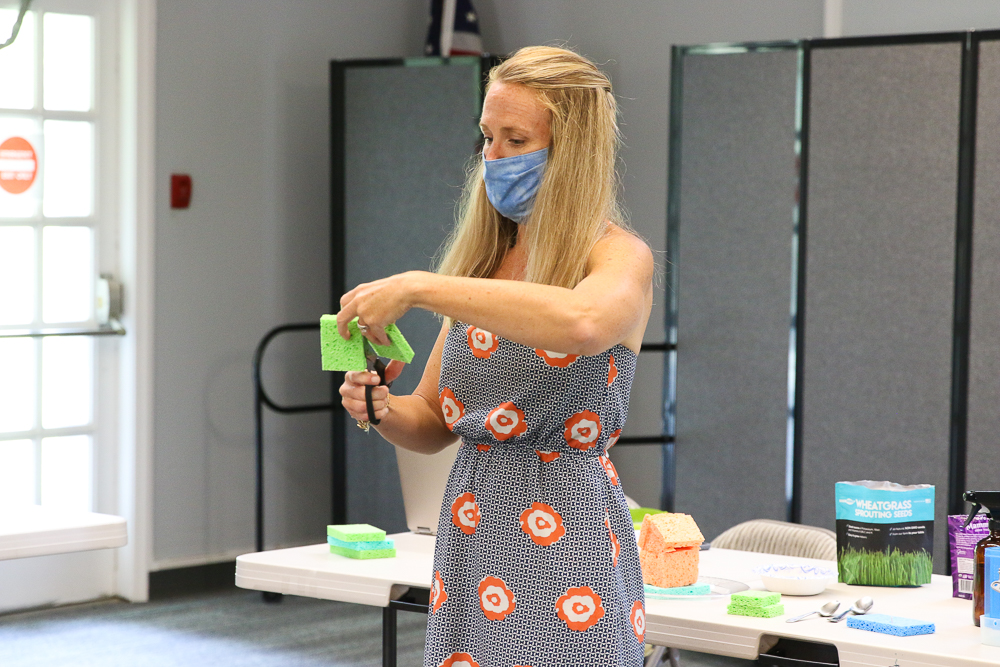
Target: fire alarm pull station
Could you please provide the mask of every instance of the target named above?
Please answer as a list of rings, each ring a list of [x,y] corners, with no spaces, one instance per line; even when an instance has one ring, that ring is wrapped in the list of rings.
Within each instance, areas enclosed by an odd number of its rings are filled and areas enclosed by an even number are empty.
[[[171,209],[184,209],[189,208],[192,191],[192,180],[190,174],[171,174]]]

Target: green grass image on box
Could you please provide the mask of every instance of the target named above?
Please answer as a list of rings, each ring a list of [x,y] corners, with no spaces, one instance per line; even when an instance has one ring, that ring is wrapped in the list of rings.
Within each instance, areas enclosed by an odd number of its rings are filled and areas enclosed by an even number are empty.
[[[731,615],[736,615],[765,618],[771,618],[782,615],[785,613],[783,604],[775,604],[762,607],[757,607],[735,606],[731,604],[727,608],[727,613]]]
[[[933,566],[932,556],[924,550],[913,552],[904,552],[890,547],[885,551],[873,552],[847,547],[840,550],[838,556],[838,580],[842,583],[861,585],[894,586],[914,586],[930,583]]]
[[[368,524],[346,524],[344,525],[331,525],[327,526],[327,535],[345,542],[362,542],[382,541],[386,539],[386,532]]]
[[[335,315],[322,315],[320,321],[322,369],[332,371],[363,371],[367,368],[364,350],[364,338],[358,327],[358,317],[348,323],[349,340],[344,340],[339,334]],[[391,323],[384,328],[392,344],[386,346],[371,344],[379,356],[410,363],[414,356],[414,352],[396,325]]]
[[[348,549],[332,545],[329,548],[331,553],[349,558],[358,559],[369,559],[392,558],[396,556],[396,549],[362,550],[358,550]]]

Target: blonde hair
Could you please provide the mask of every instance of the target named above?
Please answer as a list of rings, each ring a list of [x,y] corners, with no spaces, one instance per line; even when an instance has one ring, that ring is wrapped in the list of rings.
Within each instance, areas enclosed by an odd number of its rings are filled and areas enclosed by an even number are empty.
[[[617,107],[608,78],[589,60],[569,50],[553,47],[526,47],[489,71],[487,89],[496,82],[521,84],[537,92],[540,101],[550,113],[551,139],[546,167],[526,228],[527,264],[524,281],[573,288],[584,278],[589,252],[605,232],[608,221],[627,228],[618,200],[618,179],[615,167],[620,138],[617,122]],[[455,227],[444,246],[437,272],[444,275],[489,278],[498,268],[507,252],[517,239],[517,224],[499,214],[488,200],[483,179],[483,162],[480,154],[471,161]]]

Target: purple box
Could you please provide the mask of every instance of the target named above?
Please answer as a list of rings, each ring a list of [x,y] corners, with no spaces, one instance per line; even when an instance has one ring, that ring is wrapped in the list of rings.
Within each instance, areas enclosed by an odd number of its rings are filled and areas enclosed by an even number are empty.
[[[965,521],[967,515],[949,515],[947,519],[949,546],[953,584],[953,597],[972,599],[973,584],[975,568],[975,548],[978,542],[989,534],[988,520],[985,514],[978,514],[966,529],[961,528]]]

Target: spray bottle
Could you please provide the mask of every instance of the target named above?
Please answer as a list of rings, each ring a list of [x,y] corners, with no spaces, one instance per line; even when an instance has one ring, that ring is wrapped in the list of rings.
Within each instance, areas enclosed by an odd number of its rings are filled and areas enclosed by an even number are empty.
[[[986,513],[989,518],[989,534],[977,543],[975,550],[975,566],[973,588],[973,619],[976,626],[980,626],[980,618],[984,613],[984,589],[985,551],[987,547],[1000,547],[1000,491],[966,491],[963,496],[965,501],[972,503],[973,507],[968,516],[963,528],[968,526],[979,511],[985,507]]]

